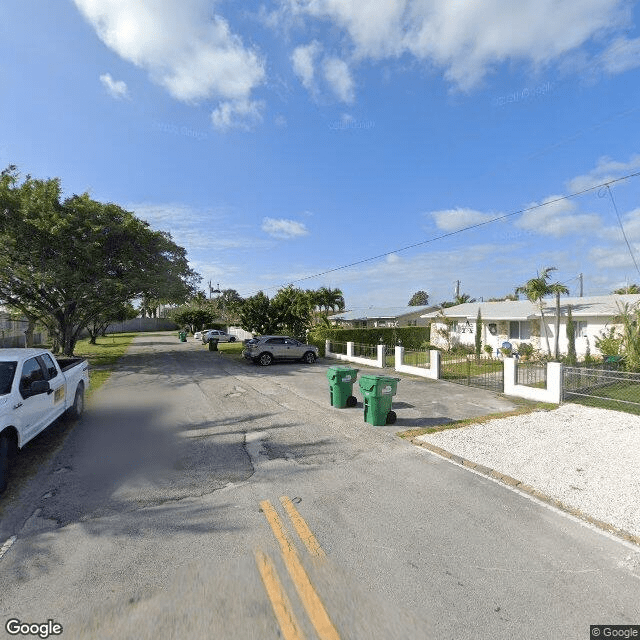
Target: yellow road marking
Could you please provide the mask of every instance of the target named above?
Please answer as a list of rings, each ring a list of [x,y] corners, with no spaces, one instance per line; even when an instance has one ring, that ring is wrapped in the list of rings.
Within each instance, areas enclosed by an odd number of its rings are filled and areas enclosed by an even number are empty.
[[[306,611],[321,640],[340,640],[340,636],[331,621],[300,560],[293,544],[286,532],[282,522],[274,508],[269,501],[265,500],[260,503],[260,507],[265,515],[280,546],[283,559]]]
[[[286,496],[282,496],[280,500],[284,508],[289,516],[298,535],[307,548],[310,553],[314,556],[322,558],[326,557],[326,555],[304,519],[297,510],[291,500]]]
[[[289,600],[279,578],[274,564],[269,556],[257,549],[255,553],[256,562],[264,585],[271,603],[283,636],[285,640],[304,640],[305,637],[301,630],[296,618]]]

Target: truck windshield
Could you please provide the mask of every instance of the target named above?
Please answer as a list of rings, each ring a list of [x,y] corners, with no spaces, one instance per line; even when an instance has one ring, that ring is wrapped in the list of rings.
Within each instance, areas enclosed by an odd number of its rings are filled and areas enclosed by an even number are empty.
[[[17,362],[4,361],[6,362],[0,362],[0,395],[5,395],[10,393],[15,373],[17,366]]]

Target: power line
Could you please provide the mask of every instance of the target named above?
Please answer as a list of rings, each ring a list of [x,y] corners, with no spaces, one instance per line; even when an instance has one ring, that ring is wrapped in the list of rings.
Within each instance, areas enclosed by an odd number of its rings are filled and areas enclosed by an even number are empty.
[[[610,189],[609,184],[608,184],[597,194],[601,197],[605,197],[603,191],[605,187],[610,198],[617,217],[618,221],[620,227],[626,244],[630,255],[638,273],[640,274],[640,270],[637,263],[631,246],[628,239],[620,216],[614,199]]]
[[[481,222],[422,241],[344,265],[336,267],[317,273],[290,281],[288,284],[293,284],[320,277],[332,273],[370,262],[420,246],[435,242],[452,236],[518,215],[544,207],[548,206],[555,203],[576,197],[588,192],[603,188],[607,188],[611,185],[628,179],[640,176],[640,172],[636,172],[631,174],[589,187],[577,192],[556,198],[547,202],[515,211]],[[265,288],[267,290],[280,288],[277,286]]]

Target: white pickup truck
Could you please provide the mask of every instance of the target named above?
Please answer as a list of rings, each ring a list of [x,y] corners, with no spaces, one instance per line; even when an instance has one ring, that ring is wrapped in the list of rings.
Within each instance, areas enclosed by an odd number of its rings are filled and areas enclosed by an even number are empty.
[[[10,461],[15,453],[64,413],[74,417],[80,416],[84,407],[84,393],[89,384],[88,362],[81,358],[56,358],[48,350],[29,348],[0,349],[0,493],[6,488]]]

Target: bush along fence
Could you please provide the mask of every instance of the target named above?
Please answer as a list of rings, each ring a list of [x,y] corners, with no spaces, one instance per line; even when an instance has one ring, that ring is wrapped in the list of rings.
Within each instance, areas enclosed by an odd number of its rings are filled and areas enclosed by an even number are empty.
[[[504,394],[511,396],[542,402],[560,404],[563,398],[563,363],[553,362],[547,363],[546,381],[536,383],[532,386],[518,383],[517,367],[517,358],[505,357],[503,361],[504,373]],[[396,372],[408,374],[436,380],[441,379],[441,352],[437,350],[427,351],[428,355],[420,359],[425,364],[414,364],[416,360],[413,352],[406,353],[403,346],[395,346],[394,368]],[[339,354],[332,350],[332,343],[329,339],[325,342],[325,353],[327,357],[377,368],[384,368],[386,363],[385,354],[385,345],[376,345],[375,357],[364,357],[356,354],[356,350],[353,342],[346,342],[346,348],[341,348]],[[470,357],[473,361],[474,356],[464,356],[460,358]]]

